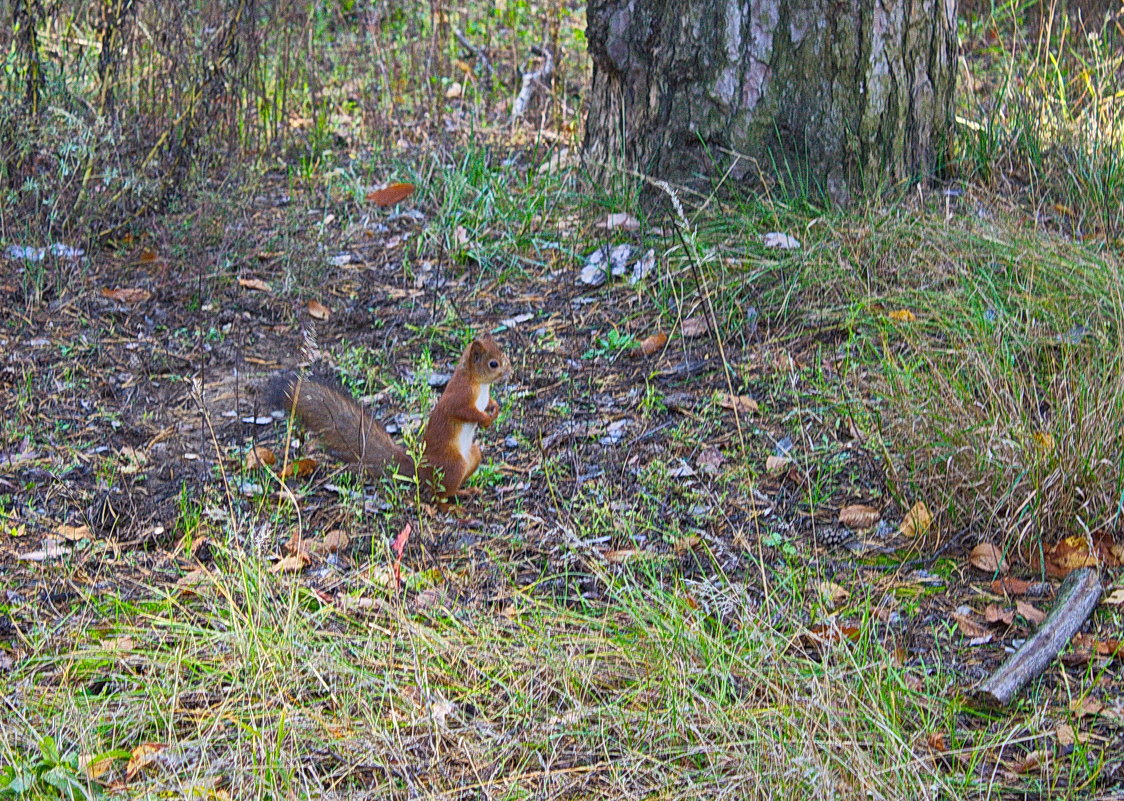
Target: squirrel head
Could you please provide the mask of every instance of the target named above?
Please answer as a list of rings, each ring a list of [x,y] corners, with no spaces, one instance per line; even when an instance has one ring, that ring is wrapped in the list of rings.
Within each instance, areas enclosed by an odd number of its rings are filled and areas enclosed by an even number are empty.
[[[482,335],[474,340],[469,346],[465,354],[465,361],[475,381],[480,384],[491,384],[504,378],[509,374],[511,367],[509,359],[490,335]]]

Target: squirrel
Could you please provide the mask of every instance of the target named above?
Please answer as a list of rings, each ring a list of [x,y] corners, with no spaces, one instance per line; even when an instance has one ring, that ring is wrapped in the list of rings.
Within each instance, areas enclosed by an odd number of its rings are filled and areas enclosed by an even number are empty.
[[[443,508],[447,508],[452,497],[472,494],[462,486],[481,463],[481,450],[474,441],[477,427],[489,428],[499,415],[499,405],[490,395],[490,385],[510,374],[510,361],[490,335],[484,335],[473,340],[464,351],[451,378],[430,415],[424,434],[422,459],[416,466],[406,449],[394,442],[384,428],[334,380],[319,376],[300,376],[292,372],[279,373],[271,381],[267,394],[271,403],[284,410],[321,438],[336,456],[374,476],[397,474],[410,477],[416,474],[420,485]]]

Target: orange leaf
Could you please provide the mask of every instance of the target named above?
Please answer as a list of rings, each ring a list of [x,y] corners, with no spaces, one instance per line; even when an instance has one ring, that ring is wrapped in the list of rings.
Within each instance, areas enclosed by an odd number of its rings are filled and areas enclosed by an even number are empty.
[[[969,556],[969,561],[972,566],[982,571],[990,573],[1006,573],[1007,565],[999,548],[990,543],[980,543],[973,548]]]
[[[915,314],[911,311],[907,309],[902,309],[898,310],[890,311],[887,316],[892,320],[899,322],[913,322],[917,319]]]
[[[271,292],[272,290],[266,282],[260,279],[252,278],[238,278],[238,283],[244,288],[257,291]]]
[[[759,407],[756,401],[746,395],[734,396],[724,392],[718,394],[718,404],[721,408],[735,410],[741,414],[754,414],[758,412]]]
[[[309,555],[303,551],[287,556],[285,556],[268,569],[271,574],[275,574],[285,572],[299,572],[303,570],[311,560]]]
[[[668,340],[668,336],[662,332],[658,332],[646,338],[640,343],[639,348],[640,352],[645,356],[650,356],[661,350],[666,344]]]
[[[1046,614],[1031,604],[1020,599],[1016,604],[1016,609],[1019,614],[1030,623],[1037,625],[1041,624],[1046,618]]]
[[[167,748],[166,744],[149,742],[137,746],[132,752],[126,767],[125,780],[130,781],[136,777],[139,772],[157,763],[160,754]]]
[[[129,304],[133,304],[145,302],[151,298],[151,293],[147,290],[135,288],[117,288],[113,289],[103,288],[99,291],[103,297],[122,303]]]
[[[305,476],[313,472],[319,464],[313,458],[302,458],[289,463],[281,473],[281,478],[300,477]]]
[[[1033,583],[1022,579],[1011,577],[998,578],[990,584],[991,591],[997,594],[1003,594],[1011,596],[1025,595],[1034,584]]]
[[[249,451],[246,456],[245,465],[247,469],[256,469],[264,466],[271,466],[276,463],[277,458],[273,451],[266,446],[258,445]]]
[[[307,308],[309,315],[313,318],[319,320],[327,320],[330,316],[331,312],[329,308],[314,299],[308,301]]]
[[[366,195],[366,199],[378,206],[385,207],[393,205],[403,200],[408,197],[413,193],[415,188],[413,184],[404,182],[391,184],[384,188],[370,192]]]
[[[923,501],[917,501],[904,517],[899,530],[902,535],[908,537],[924,536],[931,527],[933,518],[926,505]]]

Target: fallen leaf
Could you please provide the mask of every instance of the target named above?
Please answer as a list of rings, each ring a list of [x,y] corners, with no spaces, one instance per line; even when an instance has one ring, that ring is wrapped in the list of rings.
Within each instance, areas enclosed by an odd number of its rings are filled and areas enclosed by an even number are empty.
[[[957,623],[962,634],[971,638],[990,638],[991,632],[985,627],[977,623],[966,615],[954,612],[949,614]]]
[[[299,573],[309,564],[311,560],[308,554],[304,551],[286,556],[276,562],[269,569],[270,574],[289,573]]]
[[[1084,633],[1078,633],[1073,638],[1073,642],[1075,646],[1088,649],[1092,652],[1099,656],[1108,657],[1124,656],[1121,652],[1122,641],[1111,639],[1099,639]]]
[[[403,182],[401,183],[393,183],[384,188],[370,192],[366,195],[366,199],[378,206],[383,207],[387,207],[395,204],[403,200],[408,197],[413,193],[415,188],[413,184]]]
[[[1087,696],[1072,702],[1069,707],[1076,717],[1080,718],[1099,714],[1104,708],[1102,703],[1097,699]]]
[[[827,581],[822,581],[817,583],[817,589],[821,599],[827,607],[833,609],[839,605],[849,597],[849,592],[841,586],[833,582]]]
[[[238,280],[239,285],[247,289],[255,291],[271,292],[272,290],[266,282],[260,279],[252,278],[240,278]]]
[[[640,226],[639,220],[629,214],[621,212],[610,214],[602,221],[598,223],[596,227],[609,230],[637,231]]]
[[[701,538],[696,535],[686,535],[677,539],[673,544],[674,551],[678,554],[682,554],[697,549],[701,544]]]
[[[57,527],[55,533],[63,539],[69,541],[79,541],[85,539],[92,539],[93,535],[91,530],[88,525],[73,526],[64,524]]]
[[[694,338],[706,334],[708,330],[707,324],[705,316],[697,315],[682,321],[681,328],[681,333],[684,338]]]
[[[1044,750],[1036,750],[1027,755],[1024,759],[1011,764],[1010,769],[1014,774],[1023,774],[1039,770],[1042,762],[1046,761],[1047,755]]]
[[[1102,603],[1107,605],[1118,606],[1124,605],[1124,588],[1117,588],[1108,593],[1102,600]]]
[[[307,304],[307,309],[310,316],[314,319],[321,320],[326,320],[330,317],[331,313],[330,309],[315,299],[310,299]]]
[[[159,261],[159,254],[155,249],[147,247],[140,250],[137,260],[139,264],[151,264]]]
[[[810,627],[808,633],[801,638],[814,644],[838,643],[844,640],[857,641],[862,631],[857,626],[815,625]]]
[[[993,593],[1009,595],[1010,596],[1025,595],[1035,584],[1026,580],[1007,576],[993,581],[990,585],[990,589]]]
[[[944,752],[948,750],[945,736],[943,732],[930,732],[926,737],[926,743],[930,750],[940,752]]]
[[[99,644],[104,651],[132,651],[134,648],[134,639],[128,635],[119,637],[102,639]]]
[[[982,571],[990,573],[1006,573],[1008,568],[1001,550],[992,543],[980,543],[973,548],[969,555],[969,561],[972,566]]]
[[[395,589],[401,584],[401,574],[400,570],[403,553],[410,536],[412,529],[411,523],[406,523],[399,533],[391,543],[391,550],[395,557],[392,567],[393,577],[395,581]]]
[[[1052,453],[1055,449],[1055,440],[1052,434],[1045,432],[1034,432],[1033,439],[1037,447],[1046,453]]]
[[[1041,624],[1046,618],[1046,614],[1031,604],[1021,600],[1016,601],[1016,612],[1029,622],[1035,625]]]
[[[281,478],[302,477],[310,474],[315,470],[318,465],[317,461],[311,458],[301,458],[291,462],[281,471]]]
[[[984,617],[987,622],[992,624],[1001,622],[1009,626],[1013,624],[1014,618],[1014,611],[1009,609],[1005,609],[994,603],[990,603],[985,608],[984,613]]]
[[[735,410],[741,414],[756,414],[760,408],[754,399],[744,395],[734,396],[721,391],[718,395],[718,406],[725,409]]]
[[[876,524],[880,518],[880,511],[868,505],[854,504],[845,507],[839,511],[839,523],[853,529],[864,529],[869,528]]]
[[[611,564],[620,564],[640,557],[644,552],[638,549],[616,549],[610,550],[604,553],[604,557],[607,562]]]
[[[115,757],[111,755],[101,754],[97,755],[87,754],[80,754],[78,757],[78,767],[88,779],[97,780],[107,772],[114,762]]]
[[[712,446],[708,446],[701,451],[695,462],[699,468],[710,474],[717,474],[721,466],[725,463],[726,459],[718,448]]]
[[[345,531],[338,529],[334,529],[326,533],[319,545],[326,552],[333,553],[345,550],[350,542],[350,537]]]
[[[1063,539],[1047,550],[1046,560],[1047,574],[1056,578],[1063,578],[1076,569],[1083,567],[1096,567],[1098,563],[1097,556],[1089,551],[1089,544],[1085,538],[1080,536],[1071,536]]]
[[[901,309],[888,312],[887,316],[890,319],[897,322],[907,322],[907,323],[916,321],[916,315],[911,311],[907,309]]]
[[[277,460],[276,456],[270,448],[262,445],[257,445],[248,452],[245,461],[245,467],[252,470],[257,469],[263,466],[271,466],[275,464]]]
[[[639,346],[639,352],[645,356],[650,356],[660,351],[666,344],[668,340],[668,336],[660,331],[642,340]]]
[[[906,514],[899,529],[900,534],[907,537],[917,537],[926,535],[932,524],[932,517],[924,501],[917,501]]]
[[[126,782],[132,781],[142,771],[160,763],[160,754],[167,748],[166,744],[149,742],[139,745],[131,752],[131,756],[126,766],[125,778]]]
[[[793,249],[798,249],[801,245],[799,241],[790,235],[780,232],[770,232],[762,235],[762,240],[766,248]]]
[[[1078,736],[1070,724],[1059,724],[1055,730],[1055,736],[1059,744],[1063,747],[1072,747],[1078,740]]]
[[[445,93],[446,99],[460,99],[463,95],[463,85],[459,82],[454,81],[450,84]]]
[[[774,455],[770,455],[766,460],[766,472],[770,475],[778,475],[786,470],[791,463],[790,458]]]
[[[150,299],[152,295],[149,291],[143,289],[131,288],[120,288],[112,289],[104,288],[99,291],[103,297],[125,304],[135,304],[144,302]]]

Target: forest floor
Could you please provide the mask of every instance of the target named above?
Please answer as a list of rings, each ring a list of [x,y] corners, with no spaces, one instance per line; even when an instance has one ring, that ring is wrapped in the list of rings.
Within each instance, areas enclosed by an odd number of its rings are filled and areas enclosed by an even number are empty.
[[[888,205],[838,211],[774,197],[688,199],[689,220],[612,193],[590,200],[568,138],[483,130],[456,117],[402,145],[412,158],[359,151],[336,170],[247,166],[83,251],[1,253],[0,572],[0,795],[385,798],[942,798],[961,797],[1124,798],[1119,512],[1123,274],[1111,232],[968,182],[938,186]],[[447,516],[351,473],[264,404],[263,382],[318,355],[399,439],[412,444],[442,382],[473,333],[492,331],[513,360],[496,426],[481,433],[480,495]],[[1035,630],[1067,570],[1089,563],[1101,567],[1106,599],[1065,654],[1003,711],[980,709],[969,692]],[[592,252],[607,245],[653,269],[639,280],[582,281]],[[406,179],[416,191],[393,205],[379,205],[378,187]],[[3,248],[53,245],[22,236],[8,219]]]

